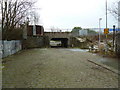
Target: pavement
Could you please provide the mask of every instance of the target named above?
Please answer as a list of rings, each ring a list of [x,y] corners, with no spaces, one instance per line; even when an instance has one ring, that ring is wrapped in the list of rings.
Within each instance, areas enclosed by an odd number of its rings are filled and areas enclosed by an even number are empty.
[[[87,61],[90,60],[94,60],[98,58],[98,57],[88,52],[76,52],[65,49],[54,49],[50,48],[48,49],[44,48],[46,49],[36,49],[24,50],[17,53],[16,54],[3,59],[3,64],[4,68],[2,70],[2,88],[118,88],[118,74],[112,72],[104,68],[94,64],[90,62]]]

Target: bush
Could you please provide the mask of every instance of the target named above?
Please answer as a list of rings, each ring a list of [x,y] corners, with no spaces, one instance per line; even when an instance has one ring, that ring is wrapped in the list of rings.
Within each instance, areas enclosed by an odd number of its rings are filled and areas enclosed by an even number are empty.
[[[22,40],[22,36],[23,30],[19,28],[15,28],[17,29],[5,31],[2,35],[2,39],[5,40]]]

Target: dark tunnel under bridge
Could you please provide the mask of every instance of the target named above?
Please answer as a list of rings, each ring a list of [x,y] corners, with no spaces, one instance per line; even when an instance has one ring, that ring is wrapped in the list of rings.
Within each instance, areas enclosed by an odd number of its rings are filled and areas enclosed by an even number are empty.
[[[53,42],[55,45],[53,45],[50,43],[51,48],[67,48],[68,47],[68,38],[52,38],[51,41],[55,41],[55,42]],[[56,44],[55,43],[56,43]]]

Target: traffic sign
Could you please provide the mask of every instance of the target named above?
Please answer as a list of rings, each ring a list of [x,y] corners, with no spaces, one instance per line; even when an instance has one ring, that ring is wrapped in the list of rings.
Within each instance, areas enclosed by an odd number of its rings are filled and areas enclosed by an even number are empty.
[[[104,29],[104,34],[108,34],[109,33],[109,29],[107,28]]]

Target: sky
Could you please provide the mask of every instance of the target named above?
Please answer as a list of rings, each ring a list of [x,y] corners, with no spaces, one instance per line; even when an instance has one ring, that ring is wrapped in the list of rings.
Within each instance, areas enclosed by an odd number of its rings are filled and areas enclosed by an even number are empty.
[[[88,28],[99,28],[99,18],[102,18],[101,23],[101,27],[104,28],[105,28],[106,24],[105,13],[106,13],[105,8],[105,1],[107,0],[38,0],[35,6],[36,8],[40,8],[41,9],[37,9],[36,12],[39,13],[40,17],[40,19],[39,24],[43,25],[45,29],[45,30],[50,29],[54,27],[54,28],[67,29],[69,30],[77,26],[77,27]],[[116,25],[117,27],[117,22],[112,15],[108,13],[108,27],[110,28],[114,26],[112,25]],[[108,0],[108,7],[109,7],[117,0]]]

